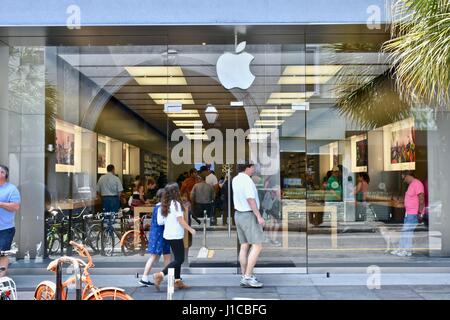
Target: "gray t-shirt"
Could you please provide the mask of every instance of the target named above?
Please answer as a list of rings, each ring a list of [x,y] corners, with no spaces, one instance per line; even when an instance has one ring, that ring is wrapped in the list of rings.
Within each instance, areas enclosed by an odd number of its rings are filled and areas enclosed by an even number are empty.
[[[191,199],[194,203],[198,203],[202,204],[211,203],[214,201],[215,195],[215,191],[213,187],[207,183],[203,181],[196,184],[195,185],[191,193]]]
[[[124,191],[123,190],[123,187],[121,182],[119,178],[111,173],[108,173],[102,176],[101,176],[97,184],[97,192],[98,192],[103,196],[118,196],[120,192]]]

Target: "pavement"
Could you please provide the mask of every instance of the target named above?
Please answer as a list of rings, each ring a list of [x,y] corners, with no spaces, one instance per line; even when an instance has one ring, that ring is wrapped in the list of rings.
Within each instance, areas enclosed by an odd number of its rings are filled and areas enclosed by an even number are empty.
[[[259,289],[243,288],[239,286],[240,275],[232,274],[188,274],[182,275],[183,280],[192,288],[174,291],[173,300],[258,300],[262,299],[279,300],[450,300],[450,273],[411,273],[405,274],[393,273],[380,275],[374,274],[329,274],[328,278],[326,274],[257,274],[258,279],[264,283],[264,287]],[[123,287],[135,300],[167,300],[167,284],[166,279],[161,286],[161,291],[157,292],[153,286],[145,287],[138,285],[136,275],[92,275],[93,281],[98,287],[113,286]],[[13,278],[17,284],[19,300],[32,300],[34,289],[41,280],[55,280],[53,275],[14,275]]]

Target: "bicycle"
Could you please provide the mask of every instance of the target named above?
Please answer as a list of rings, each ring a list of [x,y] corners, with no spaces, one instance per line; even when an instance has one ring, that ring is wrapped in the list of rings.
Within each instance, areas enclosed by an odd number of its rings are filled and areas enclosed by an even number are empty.
[[[121,235],[114,227],[115,221],[117,216],[117,212],[107,212],[98,214],[103,217],[102,227],[104,222],[106,222],[106,226],[100,234],[101,251],[103,255],[108,256],[113,256],[115,247],[120,243]]]
[[[10,277],[4,276],[5,277],[0,277],[0,301],[3,300],[17,300],[18,296],[17,295],[17,290],[15,282]],[[0,257],[11,256],[16,254],[18,250],[9,250],[5,251],[0,251]],[[5,272],[6,268],[0,266],[0,272]]]
[[[82,289],[81,300],[133,300],[133,298],[126,293],[125,290],[117,287],[109,287],[99,288],[94,285],[89,272],[89,269],[94,267],[91,255],[84,245],[71,241],[70,244],[79,255],[87,258],[87,263],[80,259],[66,256],[57,259],[53,261],[48,265],[47,270],[51,271],[56,273],[57,269],[59,263],[68,263],[83,267],[83,273],[81,277],[81,281],[83,285]],[[51,281],[43,281],[35,288],[34,299],[37,300],[55,300],[56,296],[56,284]],[[61,284],[61,300],[68,300],[68,287],[77,282],[77,275],[75,274]]]
[[[150,225],[145,225],[144,223],[145,219],[149,217],[149,215],[144,215],[140,220],[139,230],[137,233],[134,229],[126,232],[123,236],[120,241],[122,254],[126,256],[132,254],[136,251],[140,251],[143,256],[148,244],[148,238],[146,232],[150,229]],[[138,237],[140,241],[135,246],[135,238]],[[138,233],[138,235],[135,234]]]
[[[50,255],[57,253],[61,249],[61,245],[67,244],[68,236],[68,218],[64,214],[60,208],[56,209],[53,208],[49,211],[52,216],[46,220],[48,230],[46,239],[47,243],[47,254]],[[86,221],[94,218],[94,214],[85,214],[87,207],[84,207],[78,216],[73,217],[72,227],[73,241],[80,241],[84,244],[88,245],[92,250],[94,254],[99,252],[98,240],[98,236],[101,232],[102,228],[99,223],[91,223],[86,229]]]

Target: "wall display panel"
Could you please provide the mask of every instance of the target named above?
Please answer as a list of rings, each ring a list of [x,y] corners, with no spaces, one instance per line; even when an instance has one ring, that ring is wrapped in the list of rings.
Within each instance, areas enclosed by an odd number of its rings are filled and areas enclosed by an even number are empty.
[[[124,143],[122,149],[122,162],[123,174],[129,174],[130,170],[130,147],[128,144]]]
[[[55,147],[56,159],[55,172],[81,172],[81,136],[82,128],[58,119],[57,118],[55,126]]]
[[[106,167],[110,162],[110,156],[111,142],[109,138],[104,136],[98,136],[97,147],[97,161],[98,173],[107,173]]]
[[[366,134],[355,136],[351,136],[351,164],[352,172],[367,172],[368,160],[368,139]]]
[[[416,132],[414,122],[414,118],[409,118],[383,127],[384,151],[384,170],[388,171],[415,170],[416,154]]]

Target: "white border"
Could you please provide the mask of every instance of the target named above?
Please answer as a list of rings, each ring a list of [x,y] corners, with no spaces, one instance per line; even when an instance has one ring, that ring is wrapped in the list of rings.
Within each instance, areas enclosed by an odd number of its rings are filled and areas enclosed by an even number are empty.
[[[101,142],[106,144],[106,165],[107,167],[109,163],[110,165],[111,159],[110,161],[111,145],[111,140],[109,137],[105,136],[98,135],[97,140],[97,149],[96,162],[98,166],[98,142]],[[101,173],[106,174],[107,172],[106,167],[105,168],[102,168],[98,167],[97,170],[98,173]]]
[[[82,141],[81,134],[82,128],[59,119],[56,119],[55,124],[55,149],[56,147],[56,130],[64,131],[75,135],[74,146],[74,165],[55,164],[55,172],[65,172],[63,173],[70,172],[72,173],[77,172],[81,172],[81,145]],[[56,156],[56,150],[55,153]]]
[[[366,134],[360,134],[362,135],[352,136],[351,139],[351,171],[356,173],[361,172],[367,172],[368,168],[367,166],[358,166],[356,165],[357,161],[356,156],[357,156],[356,147],[356,142],[368,139],[368,135]],[[367,161],[369,157],[367,153],[367,156]]]
[[[391,140],[392,132],[402,129],[409,128],[413,125],[415,128],[415,122],[413,117],[406,119],[383,127],[383,134],[384,156],[384,170],[387,171],[415,170],[415,162],[408,162],[404,163],[392,164],[390,159],[391,153]],[[416,154],[417,157],[417,150],[415,150]],[[417,146],[417,140],[416,143]]]

